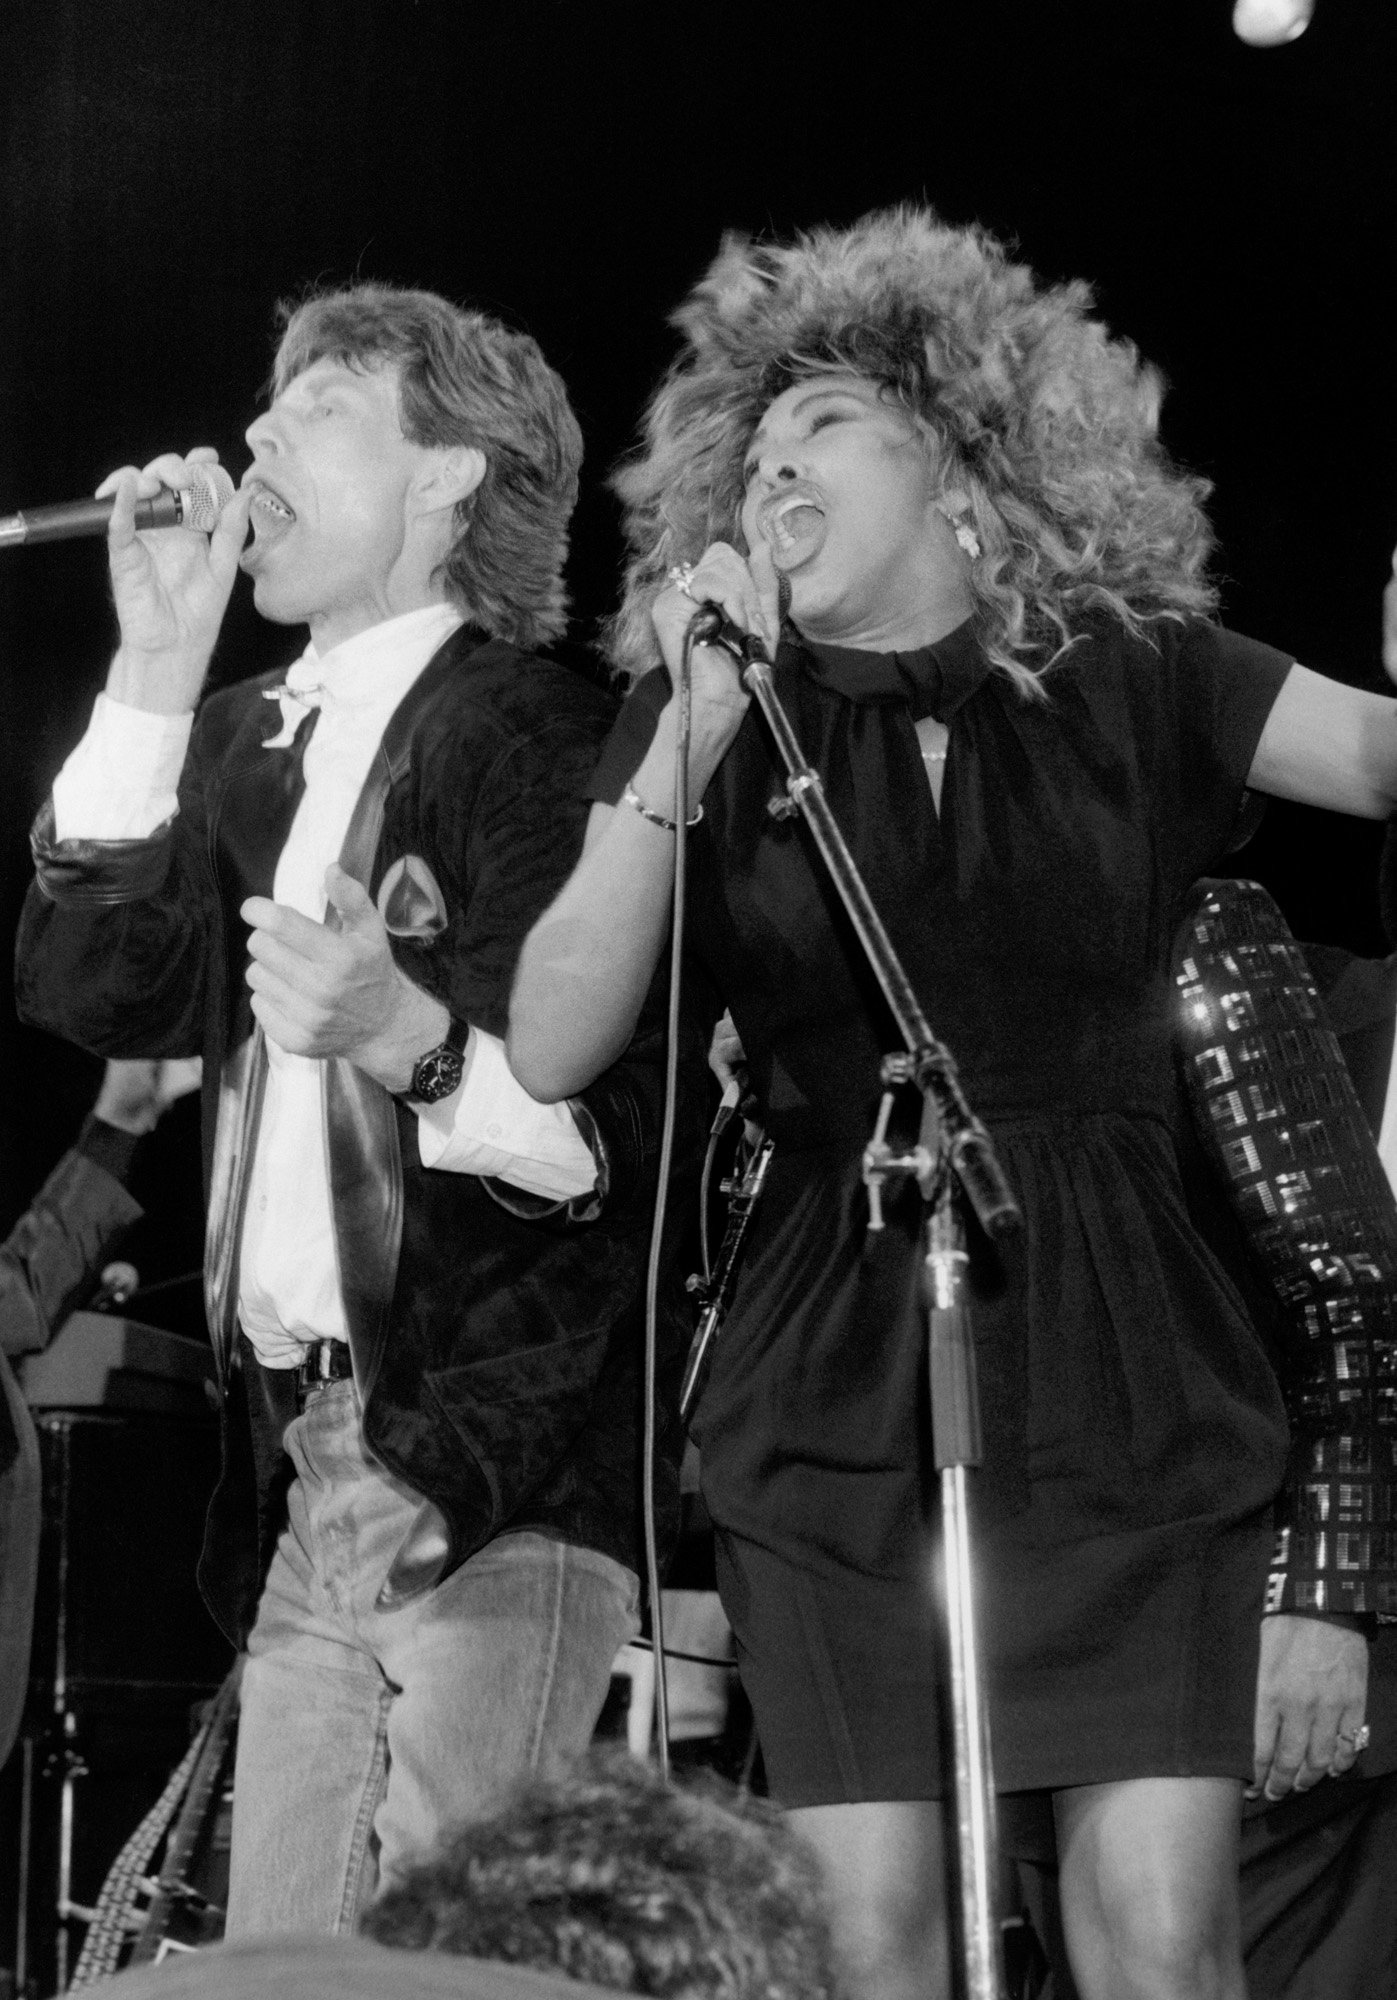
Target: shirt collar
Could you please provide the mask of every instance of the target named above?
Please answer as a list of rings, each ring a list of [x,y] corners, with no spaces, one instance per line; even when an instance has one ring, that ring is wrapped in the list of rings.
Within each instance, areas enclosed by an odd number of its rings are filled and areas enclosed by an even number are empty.
[[[948,722],[978,688],[990,671],[990,664],[979,644],[973,618],[968,618],[932,646],[901,652],[881,653],[796,640],[798,661],[810,678],[856,704],[893,701],[909,702],[916,716],[931,715]]]
[[[384,724],[439,648],[463,622],[463,615],[453,604],[437,602],[380,622],[320,655],[313,642],[289,669],[283,685],[265,691],[265,697],[280,704],[282,728],[263,745],[264,749],[289,747],[301,722],[312,709],[368,721],[380,714]]]

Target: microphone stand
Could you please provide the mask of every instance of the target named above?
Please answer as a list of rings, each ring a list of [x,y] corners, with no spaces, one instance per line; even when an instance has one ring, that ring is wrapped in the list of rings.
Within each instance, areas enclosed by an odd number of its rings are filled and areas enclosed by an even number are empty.
[[[881,1067],[884,1096],[862,1169],[869,1196],[869,1230],[882,1229],[882,1192],[888,1178],[915,1177],[928,1210],[927,1247],[929,1373],[934,1459],[940,1478],[946,1622],[954,1761],[957,1869],[965,2000],[1005,2000],[1006,1988],[997,1905],[995,1815],[987,1707],[976,1633],[967,1474],[983,1457],[972,1339],[962,1288],[967,1257],[955,1189],[956,1181],[989,1237],[1002,1239],[1022,1222],[985,1128],[966,1104],[952,1054],[935,1037],[829,807],[819,775],[807,762],[773,683],[773,668],[750,637],[740,652],[741,677],[768,722],[788,774],[785,790],[807,823],[906,1043],[906,1053],[886,1056]],[[923,1095],[920,1143],[908,1153],[895,1153],[885,1138],[895,1088],[913,1083]]]

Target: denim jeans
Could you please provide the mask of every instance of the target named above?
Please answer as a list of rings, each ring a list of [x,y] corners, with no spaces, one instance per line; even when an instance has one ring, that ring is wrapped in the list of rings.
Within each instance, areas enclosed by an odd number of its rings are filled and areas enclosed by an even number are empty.
[[[341,1380],[315,1392],[285,1437],[297,1474],[288,1494],[288,1515],[258,1609],[243,1680],[235,1777],[228,1935],[247,1936],[285,1930],[347,1931],[368,1898],[452,1824],[493,1810],[521,1775],[555,1770],[586,1746],[605,1697],[615,1652],[637,1631],[638,1579],[609,1556],[529,1531],[503,1533],[424,1596],[387,1611],[377,1606],[379,1590],[420,1505],[420,1497],[377,1465],[363,1445],[353,1382]]]

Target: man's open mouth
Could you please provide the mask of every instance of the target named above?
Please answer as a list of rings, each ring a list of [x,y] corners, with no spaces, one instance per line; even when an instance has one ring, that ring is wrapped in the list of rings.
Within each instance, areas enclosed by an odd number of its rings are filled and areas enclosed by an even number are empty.
[[[274,538],[296,520],[295,511],[279,495],[258,479],[250,483],[253,498],[249,515],[257,535]]]

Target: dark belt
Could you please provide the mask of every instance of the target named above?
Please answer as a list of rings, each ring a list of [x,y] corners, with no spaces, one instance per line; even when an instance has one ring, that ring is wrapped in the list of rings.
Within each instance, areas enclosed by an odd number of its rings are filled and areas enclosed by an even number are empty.
[[[301,1362],[294,1370],[298,1405],[303,1406],[311,1392],[332,1382],[349,1378],[352,1374],[352,1358],[347,1342],[334,1339],[323,1339],[311,1343],[305,1348]]]

